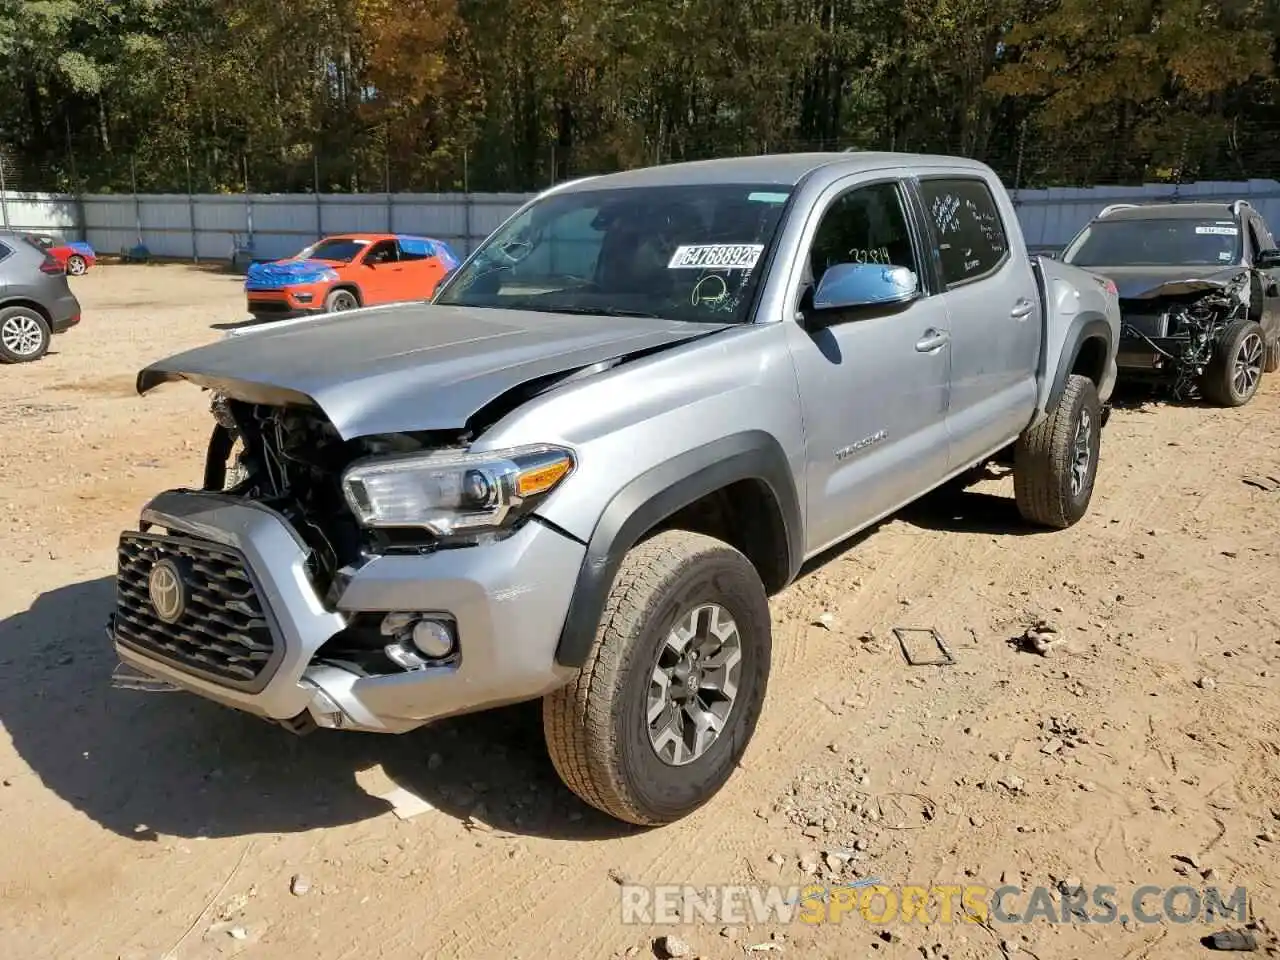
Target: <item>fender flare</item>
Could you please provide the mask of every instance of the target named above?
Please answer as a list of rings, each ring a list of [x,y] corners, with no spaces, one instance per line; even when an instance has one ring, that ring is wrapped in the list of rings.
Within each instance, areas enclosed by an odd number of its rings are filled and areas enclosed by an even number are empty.
[[[560,666],[580,667],[585,663],[598,628],[608,594],[626,553],[654,526],[703,497],[736,482],[753,479],[765,483],[780,511],[786,550],[786,583],[795,576],[803,559],[802,519],[796,487],[787,458],[778,440],[763,431],[749,431],[725,437],[662,462],[630,481],[606,505],[588,542],[554,658]]]
[[[1067,381],[1085,342],[1090,339],[1099,338],[1104,341],[1107,359],[1111,358],[1116,345],[1113,341],[1112,329],[1106,318],[1095,312],[1085,312],[1073,318],[1065,334],[1063,346],[1045,403],[1045,411],[1049,412],[1055,407],[1065,390]]]
[[[325,292],[324,297],[322,302],[327,302],[329,296],[336,290],[347,290],[353,293],[357,300],[357,304],[358,308],[367,306],[363,292],[359,283],[353,280],[343,279],[339,279],[332,284]]]

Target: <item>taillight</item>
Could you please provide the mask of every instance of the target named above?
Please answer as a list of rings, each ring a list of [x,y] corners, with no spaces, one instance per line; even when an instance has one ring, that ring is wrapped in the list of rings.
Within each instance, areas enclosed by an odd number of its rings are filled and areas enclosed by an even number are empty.
[[[46,255],[39,268],[42,273],[53,275],[63,275],[66,271],[64,265],[59,262],[56,258]]]

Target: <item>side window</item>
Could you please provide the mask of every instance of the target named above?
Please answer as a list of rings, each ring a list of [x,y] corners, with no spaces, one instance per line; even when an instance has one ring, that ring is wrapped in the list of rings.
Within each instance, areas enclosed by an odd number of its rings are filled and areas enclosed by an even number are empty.
[[[432,254],[421,244],[400,242],[398,250],[398,259],[401,261],[411,261],[429,259]]]
[[[385,240],[375,244],[366,255],[363,262],[370,265],[393,262],[397,259],[397,246],[395,241]]]
[[[974,178],[932,178],[921,181],[921,192],[938,241],[944,282],[951,286],[985,275],[1000,266],[1008,251],[1007,237],[994,199],[985,182]]]
[[[823,215],[810,248],[809,263],[812,283],[816,286],[827,269],[833,265],[843,263],[875,263],[906,267],[919,275],[919,265],[913,245],[900,189],[896,183],[878,183],[852,189],[835,200]]]
[[[12,249],[2,242],[0,242],[0,262],[6,259],[12,254]]]

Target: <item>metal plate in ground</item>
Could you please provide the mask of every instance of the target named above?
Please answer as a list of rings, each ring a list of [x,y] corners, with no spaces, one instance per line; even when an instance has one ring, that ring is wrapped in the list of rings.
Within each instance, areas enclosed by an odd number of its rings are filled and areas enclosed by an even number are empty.
[[[906,628],[894,627],[893,632],[897,638],[904,658],[908,664],[913,666],[936,665],[954,665],[956,661],[945,641],[935,628]]]

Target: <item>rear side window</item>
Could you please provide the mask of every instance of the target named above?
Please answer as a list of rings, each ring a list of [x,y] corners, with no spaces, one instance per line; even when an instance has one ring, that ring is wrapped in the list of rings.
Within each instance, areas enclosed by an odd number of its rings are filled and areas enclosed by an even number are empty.
[[[984,180],[970,178],[932,178],[921,181],[921,191],[938,241],[944,280],[949,287],[979,278],[993,271],[1003,262],[1008,252],[1007,237],[994,199]]]

